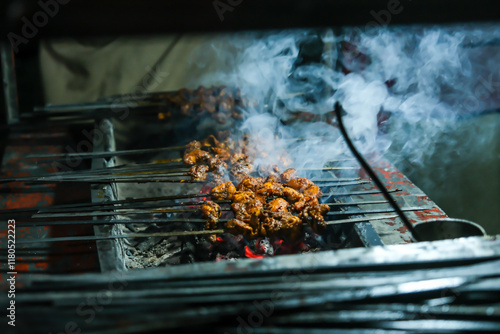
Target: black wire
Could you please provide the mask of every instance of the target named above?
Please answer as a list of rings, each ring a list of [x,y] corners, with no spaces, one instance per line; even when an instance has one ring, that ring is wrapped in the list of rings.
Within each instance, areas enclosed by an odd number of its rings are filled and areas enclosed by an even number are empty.
[[[339,128],[349,148],[352,153],[356,158],[360,164],[369,175],[398,215],[401,219],[404,224],[412,234],[415,239],[419,241],[418,235],[413,226],[399,206],[389,193],[384,185],[370,166],[362,156],[357,150],[352,142],[349,137],[344,126],[342,118],[342,108],[340,103],[336,102],[335,107],[335,111],[338,121]]]

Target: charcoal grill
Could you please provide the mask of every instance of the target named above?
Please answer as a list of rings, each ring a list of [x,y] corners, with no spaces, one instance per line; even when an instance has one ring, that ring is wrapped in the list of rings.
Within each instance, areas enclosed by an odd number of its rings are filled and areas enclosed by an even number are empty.
[[[379,190],[351,156],[335,156],[331,167],[356,167],[341,174],[326,171],[316,174],[327,202],[333,203],[327,231],[323,236],[306,234],[302,247],[289,247],[287,252],[271,254],[259,251],[256,243],[220,233],[220,237],[237,244],[234,254],[212,252],[203,235],[187,235],[202,230],[198,215],[175,213],[138,214],[141,208],[134,199],[166,195],[173,198],[145,202],[160,208],[192,199],[203,200],[207,189],[202,183],[152,182],[117,182],[104,178],[91,184],[92,204],[61,205],[57,210],[19,209],[5,210],[4,214],[27,213],[44,219],[18,222],[26,235],[18,242],[27,256],[52,256],[57,241],[68,241],[71,246],[56,250],[57,257],[73,250],[84,253],[87,249],[72,243],[78,241],[95,242],[100,268],[98,273],[39,275],[46,263],[26,261],[19,277],[23,290],[18,299],[21,332],[54,331],[70,327],[88,329],[97,333],[136,332],[183,328],[208,331],[212,324],[216,333],[323,333],[333,330],[339,333],[371,333],[374,329],[437,332],[481,331],[496,332],[500,325],[500,309],[494,296],[498,295],[500,247],[498,238],[480,237],[418,243],[386,201]],[[208,19],[206,13],[212,10],[212,2],[191,1],[147,4],[139,12],[125,10],[131,2],[74,1],[75,5],[67,7],[68,17],[81,18],[74,21],[58,15],[38,36],[60,36],[124,32],[209,31],[290,27],[290,17],[280,11],[288,5],[295,14],[293,27],[364,24],[372,19],[371,11],[386,10],[386,1],[368,5],[364,2],[326,1],[269,1],[244,2],[247,9],[237,7],[225,23]],[[191,122],[155,123],[158,109],[148,118],[134,117],[127,123],[120,122],[108,109],[113,98],[70,106],[46,106],[20,120],[44,118],[43,110],[65,112],[74,108],[85,111],[97,120],[93,127],[103,136],[94,138],[91,170],[116,167],[123,164],[146,163],[161,159],[179,159],[182,146],[194,138]],[[446,213],[393,165],[381,157],[374,156],[369,161],[413,225],[446,217]],[[453,4],[444,16],[442,7],[433,0],[405,4],[405,13],[393,17],[393,23],[415,23],[498,20],[495,1],[487,1],[481,8],[473,1],[461,1],[462,6]],[[15,84],[6,91],[8,122],[19,122]],[[60,235],[60,224],[75,230],[80,225],[91,225],[94,233],[85,237]],[[251,321],[257,305],[262,305],[273,301],[273,314],[256,325]],[[15,82],[13,64],[8,61],[11,49],[2,44],[4,81]],[[97,8],[113,14],[117,7],[124,8],[114,26],[106,15],[94,16]],[[82,305],[94,307],[96,318],[89,322],[80,313]],[[117,202],[121,204],[103,214],[90,214],[84,207],[97,210]],[[19,28],[14,18],[1,24],[8,32]],[[310,119],[316,121],[335,122],[333,113]],[[26,5],[18,10],[31,18],[34,8]],[[158,17],[157,12],[180,12],[186,15]],[[137,216],[120,213],[120,208],[133,207]],[[312,115],[296,115],[290,124]],[[50,222],[43,220],[58,214],[63,215]],[[137,23],[140,16],[156,18]],[[56,178],[34,183],[62,182]],[[141,145],[130,146],[124,136]],[[161,150],[162,147],[181,147],[175,150]],[[131,113],[140,115],[142,105]],[[181,233],[164,237],[158,233]],[[213,134],[214,128],[206,127],[207,134]],[[339,182],[338,177],[354,179]],[[137,148],[142,154],[131,154]]]

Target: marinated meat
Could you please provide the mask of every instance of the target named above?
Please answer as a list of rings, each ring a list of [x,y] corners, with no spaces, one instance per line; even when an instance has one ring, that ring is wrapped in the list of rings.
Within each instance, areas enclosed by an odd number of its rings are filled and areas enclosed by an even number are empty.
[[[290,202],[295,202],[301,200],[304,196],[296,190],[292,188],[288,187],[283,187],[283,194],[287,199]]]
[[[230,152],[228,150],[221,148],[217,147],[213,147],[212,150],[215,155],[220,159],[225,161],[230,160],[231,156]]]
[[[202,214],[203,218],[207,219],[206,229],[215,229],[217,226],[218,221],[221,215],[221,209],[219,205],[218,204],[211,201],[207,201],[206,203],[202,205],[200,209]]]
[[[318,198],[319,199],[322,195],[322,193],[318,185],[312,185],[302,192],[304,196],[309,196]]]
[[[287,208],[289,204],[287,201],[281,198],[276,198],[268,203],[266,207],[266,209],[271,211],[274,212],[288,212],[288,210]]]
[[[212,188],[211,193],[213,199],[218,200],[226,200],[231,199],[236,190],[232,182],[227,182]]]
[[[263,179],[259,177],[247,177],[244,179],[238,184],[237,189],[241,191],[242,190],[249,190],[254,192],[256,191],[261,187],[263,183]]]
[[[238,219],[232,219],[227,222],[225,227],[226,227],[227,232],[231,233],[236,235],[241,234],[247,238],[249,239],[253,239],[257,237],[258,235],[257,231],[248,224]]]
[[[186,151],[189,152],[190,152],[196,149],[201,149],[201,143],[199,141],[193,140],[195,141],[192,141],[186,145]]]
[[[230,170],[231,174],[235,177],[237,181],[240,181],[248,177],[250,173],[252,173],[253,169],[253,165],[245,162],[246,163],[238,163],[233,165]]]
[[[296,172],[296,170],[292,168],[290,168],[288,169],[280,175],[280,178],[282,183],[287,183],[291,181],[295,176]]]
[[[255,193],[251,191],[236,191],[233,195],[231,199],[233,202],[234,203],[247,203],[251,200],[255,198]]]
[[[210,157],[212,158],[208,159],[208,164],[210,168],[210,172],[211,171],[217,174],[224,174],[224,170],[227,169],[227,165],[224,161],[217,157]]]
[[[207,161],[211,158],[211,155],[207,152],[200,149],[195,149],[193,150],[185,153],[183,158],[183,162],[187,165],[193,165],[203,163]]]
[[[300,192],[315,184],[313,182],[306,178],[296,178],[291,180],[286,184],[286,185]]]
[[[203,181],[207,179],[207,173],[209,169],[210,168],[206,165],[195,165],[190,168],[189,174],[192,178],[194,180],[199,181]]]
[[[271,237],[284,237],[287,241],[292,242],[299,240],[302,235],[303,224],[300,218],[291,214],[287,212],[280,212],[278,213],[271,213],[265,215],[262,221],[262,226],[266,233],[266,236]]]
[[[283,187],[281,183],[275,182],[267,182],[262,185],[262,186],[256,193],[263,196],[282,196],[283,194]]]

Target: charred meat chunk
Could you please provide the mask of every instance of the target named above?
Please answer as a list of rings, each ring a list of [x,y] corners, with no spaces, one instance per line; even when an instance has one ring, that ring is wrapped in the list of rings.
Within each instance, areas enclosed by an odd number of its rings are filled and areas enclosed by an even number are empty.
[[[210,171],[214,172],[215,173],[224,174],[224,170],[227,168],[227,164],[224,161],[217,157],[212,157],[208,159],[208,164],[210,167]]]
[[[221,215],[221,209],[219,205],[218,204],[211,201],[207,201],[206,203],[202,205],[200,209],[202,214],[203,218],[207,219],[207,223],[206,225],[207,229],[215,229],[217,226],[218,221]]]
[[[262,187],[256,192],[258,195],[267,196],[282,196],[283,194],[283,187],[281,183],[275,182],[267,182],[262,185]]]
[[[307,178],[296,178],[291,180],[286,184],[286,185],[300,192],[301,192],[313,185],[315,184]]]
[[[256,191],[261,187],[263,183],[263,179],[259,177],[247,177],[240,182],[237,187],[238,190],[245,190]]]
[[[296,241],[300,238],[302,234],[303,226],[302,222],[300,218],[291,214],[287,212],[280,212],[276,213],[269,213],[265,215],[262,221],[262,227],[265,231],[267,237],[284,237],[287,241],[292,242]]]
[[[212,198],[216,200],[226,200],[231,199],[236,190],[232,182],[227,182],[212,188],[211,193]]]
[[[289,203],[285,200],[281,198],[276,198],[268,203],[266,207],[267,210],[274,212],[288,212],[288,207]]]
[[[193,165],[202,163],[208,161],[211,157],[211,155],[207,152],[199,149],[195,149],[193,150],[185,153],[183,159],[184,164],[189,165]]]
[[[201,149],[201,143],[199,141],[193,140],[195,141],[192,141],[186,145],[186,152],[190,152],[196,149]]]
[[[286,197],[289,202],[295,202],[301,200],[304,196],[296,190],[292,188],[288,187],[283,187],[283,193],[284,197]]]
[[[318,185],[312,185],[305,190],[303,191],[303,195],[306,196],[315,197],[319,199],[322,195],[322,193]]]
[[[296,170],[292,168],[290,168],[288,169],[280,175],[281,182],[283,183],[287,183],[291,181],[294,177],[296,172]]]
[[[227,232],[228,232],[235,235],[241,234],[247,238],[249,239],[253,239],[257,237],[258,235],[257,231],[248,224],[238,219],[232,219],[227,222],[225,227],[226,227]]]
[[[209,169],[210,168],[206,165],[193,165],[190,169],[189,174],[192,178],[193,180],[198,181],[203,181],[207,179],[207,173]]]

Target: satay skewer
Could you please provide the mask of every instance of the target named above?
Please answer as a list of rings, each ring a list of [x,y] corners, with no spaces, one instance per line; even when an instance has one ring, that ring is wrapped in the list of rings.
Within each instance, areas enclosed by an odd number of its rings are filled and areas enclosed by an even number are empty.
[[[117,200],[95,203],[82,203],[64,204],[42,207],[23,208],[15,209],[0,210],[0,214],[8,215],[21,213],[38,212],[42,213],[47,212],[56,212],[60,210],[71,209],[88,208],[86,209],[99,208],[113,206],[113,208],[119,208],[114,205],[120,205],[132,203],[154,202],[175,200],[180,199],[188,199],[210,197],[211,193],[197,193],[195,194],[190,194],[167,196],[150,197],[140,198],[134,198],[122,200]],[[377,195],[382,193],[377,190],[368,190],[366,191],[358,191],[342,193],[331,193],[323,194],[322,197],[340,197],[366,195]],[[169,204],[173,206],[204,204],[208,201],[199,201],[194,204],[189,204],[189,202],[184,202]],[[400,192],[402,189],[393,189],[388,192]],[[213,201],[217,203],[230,203],[230,201]]]
[[[122,216],[142,214],[178,213],[200,213],[200,209],[196,208],[183,208],[179,209],[165,208],[159,208],[152,210],[128,209],[120,209],[113,211],[98,211],[62,213],[39,213],[32,215],[32,218],[38,219],[57,218],[82,217]],[[366,210],[356,211],[330,211],[324,215],[330,216],[351,215],[358,215],[376,213],[389,213],[395,211],[389,208],[387,209]],[[403,209],[403,211],[418,211],[432,209],[429,207],[408,207]],[[221,211],[232,211],[228,208],[221,208]],[[365,203],[368,204],[375,204],[373,203]]]
[[[161,237],[169,238],[167,237],[197,236],[200,235],[207,235],[229,233],[223,229],[215,229],[213,230],[191,231],[169,232],[145,233],[130,233],[118,235],[104,236],[86,236],[64,237],[43,238],[37,239],[21,239],[17,241],[17,244],[30,244],[58,242],[98,241],[103,240],[125,239],[138,238]],[[327,221],[326,224],[331,225],[347,224],[380,220],[397,218],[397,215],[380,215],[382,216],[364,217],[356,218],[332,221]],[[30,226],[40,226],[63,225],[81,224],[83,222],[75,221],[69,222],[42,222],[29,225]],[[127,221],[122,222],[112,221],[103,221],[107,224],[123,224],[134,223],[134,221]],[[102,222],[89,221],[84,223],[97,225]],[[158,223],[157,221],[151,220],[150,223]]]

